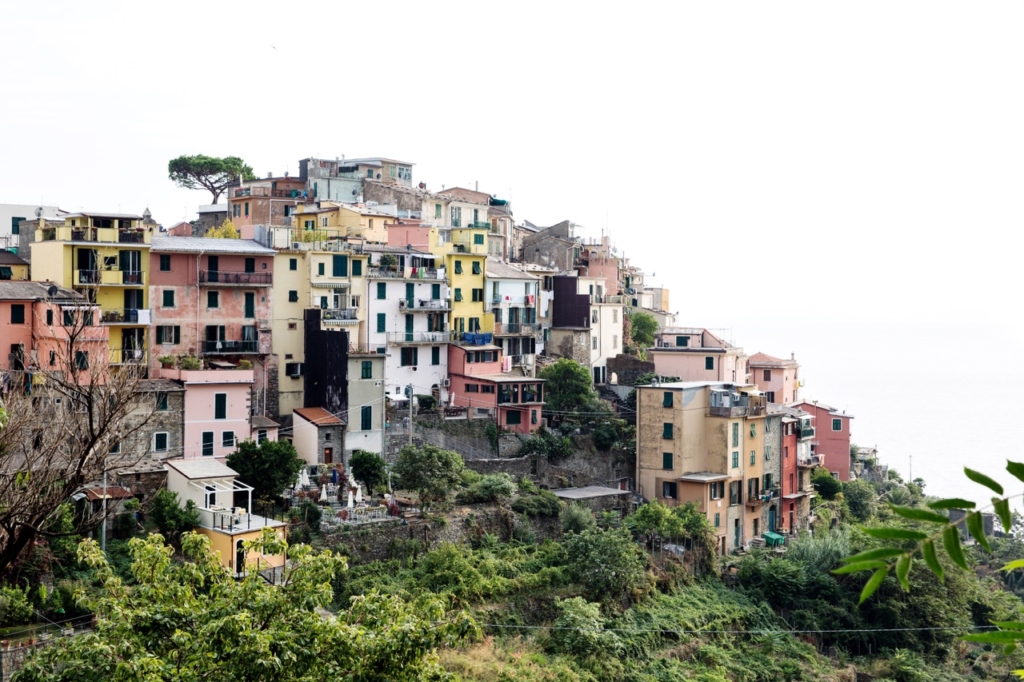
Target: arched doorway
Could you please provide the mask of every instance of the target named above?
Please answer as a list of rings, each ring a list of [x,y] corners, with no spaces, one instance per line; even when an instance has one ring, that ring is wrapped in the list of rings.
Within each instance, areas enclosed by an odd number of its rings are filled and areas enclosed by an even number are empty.
[[[776,515],[777,513],[775,504],[769,507],[768,520],[768,530],[771,532],[775,532],[776,528]]]

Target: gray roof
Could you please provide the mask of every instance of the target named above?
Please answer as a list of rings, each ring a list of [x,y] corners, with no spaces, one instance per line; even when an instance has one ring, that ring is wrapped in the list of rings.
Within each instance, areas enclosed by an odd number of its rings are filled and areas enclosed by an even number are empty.
[[[271,256],[275,254],[275,250],[265,247],[253,240],[243,239],[230,239],[191,237],[175,237],[171,236],[161,237],[154,236],[152,240],[151,249],[155,252],[206,253],[219,253],[265,255]]]
[[[86,217],[99,218],[127,219],[134,220],[143,220],[143,216],[134,214],[128,214],[101,212],[79,212],[77,213],[71,213],[59,217],[64,218]]]
[[[599,498],[609,496],[618,496],[631,494],[629,491],[599,486],[585,486],[587,487],[559,489],[549,491],[560,498],[575,500]]]
[[[60,287],[50,282],[22,281],[0,281],[0,300],[41,300],[49,298],[48,289],[52,286],[57,286],[57,293],[52,297],[54,301],[69,300],[80,302],[85,300],[84,296],[72,290]]]
[[[369,245],[364,245],[363,250],[368,253],[379,253],[402,254],[407,254],[420,257],[437,258],[434,254],[427,252],[409,248],[404,246],[376,244]]]
[[[184,392],[184,386],[175,381],[163,379],[147,380],[140,381],[137,390],[139,392],[155,392],[159,393],[168,392]]]
[[[711,472],[698,472],[696,473],[684,474],[678,477],[679,481],[701,483],[723,481],[728,479],[728,475]]]
[[[198,459],[192,460],[179,459],[166,461],[166,465],[174,469],[189,479],[227,478],[238,476],[237,472],[215,459]]]
[[[516,266],[494,258],[488,257],[486,261],[485,277],[492,279],[512,279],[536,281],[540,278],[528,273]]]
[[[19,266],[24,265],[28,265],[28,262],[11,252],[6,250],[0,249],[0,265],[15,265]]]
[[[252,417],[251,424],[253,428],[277,428],[281,425],[266,416],[257,415]]]

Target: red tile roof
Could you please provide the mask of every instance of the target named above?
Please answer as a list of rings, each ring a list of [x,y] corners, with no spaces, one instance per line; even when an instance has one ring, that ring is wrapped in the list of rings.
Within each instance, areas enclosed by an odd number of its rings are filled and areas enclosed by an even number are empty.
[[[292,411],[313,424],[325,426],[344,425],[343,421],[333,414],[322,408],[317,407],[315,408],[301,408],[295,409]]]

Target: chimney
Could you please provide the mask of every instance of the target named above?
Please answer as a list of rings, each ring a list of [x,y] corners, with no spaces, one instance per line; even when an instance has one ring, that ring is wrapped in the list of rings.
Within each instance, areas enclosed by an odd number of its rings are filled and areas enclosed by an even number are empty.
[[[273,176],[272,172],[268,172],[267,175],[267,179],[271,179]]]
[[[475,191],[479,191],[479,185],[478,181],[475,181]]]

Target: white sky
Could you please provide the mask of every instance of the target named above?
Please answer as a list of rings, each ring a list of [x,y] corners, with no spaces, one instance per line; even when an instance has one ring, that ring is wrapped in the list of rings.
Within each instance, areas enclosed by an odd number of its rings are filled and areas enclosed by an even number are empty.
[[[442,3],[389,2],[225,3],[6,2],[0,9],[0,201],[139,212],[148,205],[164,225],[188,217],[209,195],[176,189],[166,177],[167,160],[180,154],[239,155],[261,175],[292,171],[303,156],[391,156],[415,162],[414,179],[432,187],[470,185],[512,200],[516,217],[544,225],[568,218],[587,227],[586,237],[608,228],[616,244],[671,291],[681,323],[730,328],[746,350],[815,357],[813,370],[839,405],[840,368],[826,366],[828,354],[856,352],[855,335],[870,327],[883,345],[886,331],[924,324],[956,343],[986,343],[984,368],[1019,363],[1023,335],[1017,300],[1024,149],[1024,6],[1017,2],[966,2]],[[848,328],[849,348],[826,347],[817,325]],[[912,345],[892,349],[913,356]]]

